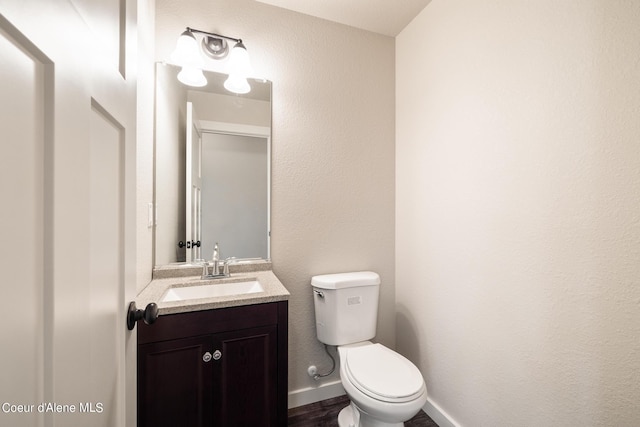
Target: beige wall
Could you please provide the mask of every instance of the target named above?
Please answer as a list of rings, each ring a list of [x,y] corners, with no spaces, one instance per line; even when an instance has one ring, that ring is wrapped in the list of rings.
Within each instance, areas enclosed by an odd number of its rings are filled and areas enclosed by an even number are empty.
[[[637,426],[640,419],[640,197],[640,3],[617,1],[480,2],[457,0],[434,0],[398,37],[396,43],[396,181],[396,284],[398,349],[417,363],[426,378],[430,399],[463,426]]]
[[[273,81],[272,255],[274,271],[290,292],[290,391],[319,385],[305,371],[310,363],[325,369],[330,363],[315,335],[313,303],[309,284],[311,275],[365,269],[377,271],[382,279],[378,339],[391,346],[395,346],[394,224],[394,39],[273,7],[250,0],[156,0],[156,60],[166,60],[174,48],[177,37],[187,26],[242,38],[251,56],[253,66],[261,76]],[[319,383],[338,380],[337,373]],[[151,241],[146,248],[151,251]]]

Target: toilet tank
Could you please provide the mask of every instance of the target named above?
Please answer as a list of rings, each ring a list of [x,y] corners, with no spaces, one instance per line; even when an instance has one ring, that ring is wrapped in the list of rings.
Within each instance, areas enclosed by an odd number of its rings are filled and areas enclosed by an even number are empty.
[[[341,345],[370,340],[375,336],[376,332],[378,302],[380,278],[377,273],[365,271],[322,275],[312,277],[311,284],[313,289],[317,337],[319,341],[329,345]]]

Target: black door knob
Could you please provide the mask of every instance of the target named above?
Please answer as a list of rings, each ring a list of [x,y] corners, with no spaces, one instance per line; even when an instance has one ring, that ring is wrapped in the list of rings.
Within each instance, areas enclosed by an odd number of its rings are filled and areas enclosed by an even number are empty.
[[[132,330],[134,327],[137,321],[142,320],[148,325],[153,324],[157,320],[159,311],[156,303],[150,303],[146,306],[144,310],[140,309],[137,309],[136,305],[133,300],[129,305],[127,316],[127,326],[128,330]]]

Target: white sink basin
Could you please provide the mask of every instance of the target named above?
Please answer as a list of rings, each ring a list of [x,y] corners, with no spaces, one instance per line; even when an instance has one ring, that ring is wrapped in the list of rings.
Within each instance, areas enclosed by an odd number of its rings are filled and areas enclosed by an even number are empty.
[[[247,294],[263,292],[265,290],[258,281],[254,280],[249,281],[235,282],[230,283],[212,284],[192,286],[173,287],[168,290],[161,301],[164,302],[181,301],[185,300],[207,298]]]

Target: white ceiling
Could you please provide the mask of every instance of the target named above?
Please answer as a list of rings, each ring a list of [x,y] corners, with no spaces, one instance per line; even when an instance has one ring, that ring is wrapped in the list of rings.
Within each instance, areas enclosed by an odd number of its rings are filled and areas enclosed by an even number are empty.
[[[321,18],[370,31],[394,37],[399,34],[412,19],[420,13],[431,0],[255,0],[260,2]]]

